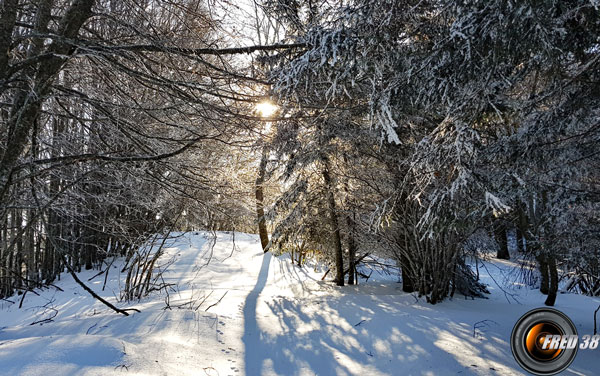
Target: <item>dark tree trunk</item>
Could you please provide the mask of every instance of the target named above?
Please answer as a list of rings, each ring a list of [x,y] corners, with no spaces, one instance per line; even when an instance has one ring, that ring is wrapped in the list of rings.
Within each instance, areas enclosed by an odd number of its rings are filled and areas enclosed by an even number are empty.
[[[402,273],[402,288],[403,292],[411,293],[415,291],[413,277],[409,263],[408,258],[403,254],[400,259],[400,265]]]
[[[353,229],[354,229],[353,223],[349,216],[347,217],[348,235],[348,256],[349,266],[348,281],[348,285],[355,285],[356,264],[355,266],[356,252],[356,245],[354,239],[354,233]]]
[[[557,297],[558,289],[558,273],[556,261],[556,257],[550,256],[547,263],[548,267],[549,279],[549,283],[548,296],[545,302],[545,305],[550,306],[554,305]]]
[[[499,247],[497,253],[497,259],[509,259],[510,257],[508,247],[507,236],[506,231],[506,227],[505,223],[501,220],[497,219],[494,224],[494,236],[497,242]]]
[[[265,177],[268,153],[266,146],[263,146],[262,153],[258,174],[255,185],[256,208],[258,224],[259,235],[263,251],[267,253],[267,247],[269,242],[268,233],[266,226],[266,223],[264,209],[264,202],[263,185]]]
[[[541,255],[536,257],[539,264],[540,276],[541,276],[540,287],[540,292],[543,294],[549,294],[549,282],[550,277],[549,272],[549,264],[547,256]]]
[[[19,289],[24,286],[24,278],[27,278],[23,274],[24,259],[23,234],[20,230],[20,226],[22,225],[23,221],[22,215],[22,211],[18,210],[15,210],[13,216],[13,232],[16,237],[16,254],[13,265],[15,274],[15,287]]]
[[[304,242],[301,242],[301,243],[298,248],[298,254],[297,265],[300,267],[302,267],[302,265],[306,256],[306,246]],[[293,262],[293,258],[292,256],[292,260]]]

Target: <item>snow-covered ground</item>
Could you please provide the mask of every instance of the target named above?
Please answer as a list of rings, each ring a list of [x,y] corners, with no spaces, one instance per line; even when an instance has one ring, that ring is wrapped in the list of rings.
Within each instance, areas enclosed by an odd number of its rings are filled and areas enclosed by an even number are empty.
[[[324,271],[292,266],[288,257],[263,255],[257,236],[235,233],[235,248],[230,233],[219,233],[215,246],[204,233],[189,233],[180,237],[169,246],[165,260],[174,257],[174,262],[165,274],[165,282],[176,284],[176,290],[169,293],[170,309],[165,309],[165,294],[154,294],[138,303],[118,303],[120,276],[117,264],[111,270],[106,290],[102,291],[103,276],[87,282],[99,294],[120,307],[133,307],[142,310],[127,317],[114,313],[87,294],[66,273],[58,284],[65,292],[52,288],[26,295],[22,308],[18,309],[20,297],[13,297],[14,304],[0,300],[0,374],[5,375],[300,375],[491,375],[524,374],[513,358],[509,344],[510,333],[517,319],[528,310],[543,305],[544,295],[511,282],[514,263],[492,259],[480,270],[483,281],[490,285],[489,299],[467,299],[456,297],[433,306],[402,291],[395,276],[373,276],[367,284],[338,288],[320,280]],[[571,317],[581,334],[593,334],[593,313],[600,303],[600,299],[561,293],[555,306]],[[580,351],[565,375],[595,375],[600,368],[599,350]],[[86,281],[98,271],[81,272],[81,279]],[[52,321],[31,324],[52,317]]]

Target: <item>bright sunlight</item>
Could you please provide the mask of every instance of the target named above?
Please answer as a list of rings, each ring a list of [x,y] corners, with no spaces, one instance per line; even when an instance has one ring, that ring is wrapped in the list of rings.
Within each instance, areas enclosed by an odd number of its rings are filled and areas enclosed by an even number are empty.
[[[269,117],[273,115],[278,109],[278,106],[269,101],[263,101],[257,104],[256,105],[256,111],[263,117]]]

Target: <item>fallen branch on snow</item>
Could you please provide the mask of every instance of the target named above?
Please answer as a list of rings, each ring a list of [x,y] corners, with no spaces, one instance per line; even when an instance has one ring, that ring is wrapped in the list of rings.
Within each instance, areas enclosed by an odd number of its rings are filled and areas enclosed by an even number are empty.
[[[77,283],[86,291],[96,299],[116,312],[124,315],[129,316],[128,310],[129,311],[142,312],[139,310],[134,308],[122,309],[118,308],[98,295],[91,289],[80,280],[70,265],[67,261],[65,256],[63,254],[62,257],[63,261],[68,271]]]

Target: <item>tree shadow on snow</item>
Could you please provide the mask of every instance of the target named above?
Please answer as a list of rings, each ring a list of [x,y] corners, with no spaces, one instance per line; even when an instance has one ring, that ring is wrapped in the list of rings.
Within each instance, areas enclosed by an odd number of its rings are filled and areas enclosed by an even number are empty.
[[[494,328],[493,324],[489,331],[473,334],[473,322],[464,322],[459,312],[440,315],[439,308],[414,303],[414,298],[408,294],[379,296],[350,294],[335,296],[312,297],[307,299],[281,298],[267,302],[270,317],[277,318],[277,325],[271,319],[268,326],[258,324],[256,313],[258,297],[265,285],[270,261],[265,257],[256,286],[247,299],[244,307],[245,329],[243,340],[245,347],[245,375],[292,375],[317,374],[321,375],[372,374],[409,375],[436,374],[523,374],[516,363],[509,361],[513,357],[502,334],[506,328]]]
[[[256,315],[256,310],[258,297],[266,285],[271,257],[271,253],[265,253],[262,262],[256,285],[248,295],[245,302],[243,310],[244,324],[244,333],[242,338],[245,348],[244,355],[245,375],[259,375],[261,370],[262,363],[263,349],[261,345],[261,338]]]

